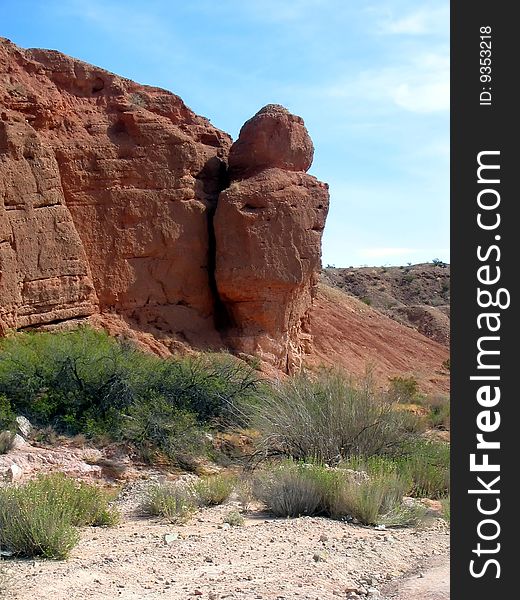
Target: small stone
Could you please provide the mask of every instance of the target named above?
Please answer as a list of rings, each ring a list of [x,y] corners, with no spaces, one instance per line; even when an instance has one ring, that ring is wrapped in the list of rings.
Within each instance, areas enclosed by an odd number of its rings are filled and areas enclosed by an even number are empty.
[[[213,563],[213,558],[209,556],[206,556],[204,559],[204,561],[209,563]]]
[[[13,482],[20,480],[22,476],[23,472],[22,468],[16,464],[14,463],[9,466],[7,470],[6,477],[8,481]]]
[[[193,595],[196,596],[202,596],[203,594],[203,592],[201,590],[197,589],[195,591],[194,589]]]
[[[179,537],[177,533],[169,533],[171,534],[166,534],[163,536],[163,540],[166,545],[171,545],[174,541],[178,540],[178,536]]]
[[[380,591],[373,587],[369,587],[367,591],[367,596],[370,598],[380,598],[381,596]]]
[[[326,561],[326,557],[323,554],[319,553],[315,553],[313,556],[313,560],[316,562],[321,562]]]
[[[329,539],[327,535],[325,534],[321,534],[319,540],[321,542],[327,542]]]

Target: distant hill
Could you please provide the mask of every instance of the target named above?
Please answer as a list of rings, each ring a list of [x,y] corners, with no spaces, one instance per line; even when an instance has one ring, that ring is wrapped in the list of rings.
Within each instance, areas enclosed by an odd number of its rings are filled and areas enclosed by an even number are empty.
[[[450,265],[443,263],[424,263],[399,267],[326,268],[322,272],[323,283],[342,290],[358,298],[371,307],[399,322],[415,329],[427,337],[448,347],[450,342]]]

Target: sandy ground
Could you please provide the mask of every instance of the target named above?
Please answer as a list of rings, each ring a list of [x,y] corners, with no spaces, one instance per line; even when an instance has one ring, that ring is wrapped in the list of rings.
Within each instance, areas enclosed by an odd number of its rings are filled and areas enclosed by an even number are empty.
[[[115,528],[87,528],[82,531],[81,540],[67,561],[22,560],[6,561],[10,589],[3,597],[24,600],[38,598],[42,600],[181,599],[200,598],[204,600],[238,599],[291,600],[323,600],[341,598],[375,598],[393,600],[446,600],[449,596],[447,577],[448,572],[449,534],[446,524],[439,518],[423,530],[402,529],[380,530],[321,518],[275,519],[260,511],[248,513],[244,526],[232,527],[222,523],[226,514],[239,506],[237,501],[200,511],[186,525],[176,525],[140,516],[138,504],[146,482],[136,482],[125,488],[118,503],[123,513],[123,522]]]

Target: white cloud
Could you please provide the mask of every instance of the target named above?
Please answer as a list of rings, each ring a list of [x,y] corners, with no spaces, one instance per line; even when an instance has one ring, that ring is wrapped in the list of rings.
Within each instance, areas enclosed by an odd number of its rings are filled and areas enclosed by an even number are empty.
[[[379,23],[379,33],[393,35],[422,35],[442,33],[446,31],[449,20],[449,5],[438,7],[423,7],[409,14],[395,18],[390,17],[384,20]]]
[[[399,65],[361,71],[356,78],[329,87],[325,92],[329,97],[349,98],[361,101],[380,104],[386,102],[408,111],[419,113],[431,113],[449,110],[449,58],[446,51],[441,51],[437,53],[424,53],[412,58]]]

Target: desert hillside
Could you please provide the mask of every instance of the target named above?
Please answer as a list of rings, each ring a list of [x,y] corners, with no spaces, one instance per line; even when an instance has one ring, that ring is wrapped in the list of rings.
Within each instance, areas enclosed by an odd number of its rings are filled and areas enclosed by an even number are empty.
[[[449,324],[450,318],[450,265],[437,261],[433,263],[426,263],[404,266],[382,267],[344,268],[326,267],[322,272],[322,281],[360,299],[368,305],[401,323],[411,327],[445,346],[449,346],[450,332]]]
[[[321,283],[312,312],[311,329],[314,342],[308,363],[312,365],[322,364],[332,366],[340,366],[353,375],[360,377],[369,369],[379,384],[387,386],[389,378],[400,376],[415,378],[424,392],[447,392],[449,388],[449,373],[446,369],[446,361],[450,355],[446,346],[426,336],[414,329],[402,324],[340,289],[334,288]]]

